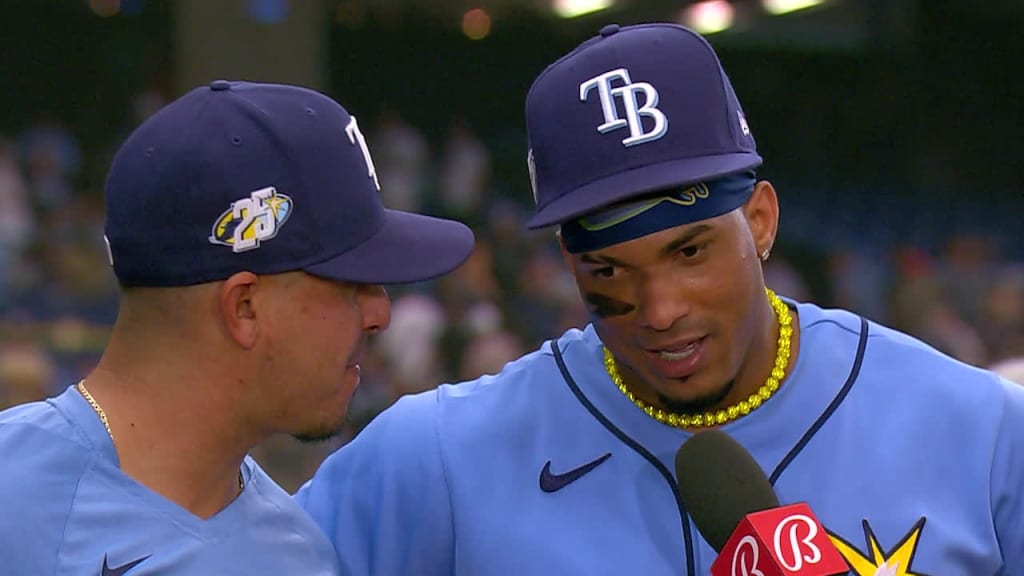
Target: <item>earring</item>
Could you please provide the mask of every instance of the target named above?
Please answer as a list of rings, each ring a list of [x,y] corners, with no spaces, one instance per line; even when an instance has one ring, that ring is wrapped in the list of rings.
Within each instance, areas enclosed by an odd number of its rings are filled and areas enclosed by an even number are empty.
[[[760,257],[762,261],[767,261],[770,255],[770,249],[766,249],[761,253]]]

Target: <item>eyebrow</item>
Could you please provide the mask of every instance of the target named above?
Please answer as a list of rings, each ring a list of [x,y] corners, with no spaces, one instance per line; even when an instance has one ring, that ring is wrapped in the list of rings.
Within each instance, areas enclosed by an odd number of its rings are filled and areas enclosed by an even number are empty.
[[[712,230],[712,226],[705,224],[700,224],[687,229],[678,237],[663,247],[661,251],[661,255],[668,255],[673,254],[692,242],[700,236]]]
[[[713,230],[712,226],[705,224],[700,224],[688,228],[681,232],[679,236],[664,246],[660,251],[661,255],[666,256],[676,252],[692,242],[700,236]],[[605,255],[592,253],[588,252],[581,255],[580,260],[585,263],[600,265],[607,265],[623,267],[629,267],[628,263],[617,258]]]

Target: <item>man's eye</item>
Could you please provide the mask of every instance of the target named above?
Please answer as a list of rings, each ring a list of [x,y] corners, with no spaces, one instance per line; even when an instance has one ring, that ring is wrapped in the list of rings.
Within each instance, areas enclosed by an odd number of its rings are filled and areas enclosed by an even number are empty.
[[[610,266],[593,269],[591,273],[594,277],[601,278],[610,278],[614,276],[615,268]]]
[[[708,245],[708,242],[703,242],[699,244],[691,245],[687,246],[679,250],[679,253],[685,258],[694,258],[702,254],[706,249]]]

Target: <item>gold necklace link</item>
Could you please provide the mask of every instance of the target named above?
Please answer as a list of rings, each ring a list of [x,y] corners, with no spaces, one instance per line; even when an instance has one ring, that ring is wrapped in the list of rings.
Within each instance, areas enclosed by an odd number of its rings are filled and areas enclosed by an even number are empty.
[[[766,293],[779,324],[779,332],[775,362],[771,374],[760,388],[744,400],[726,408],[695,414],[681,414],[667,412],[649,404],[637,397],[626,387],[620,374],[615,360],[608,348],[604,346],[604,364],[608,374],[622,393],[649,416],[664,424],[679,428],[703,428],[721,425],[744,416],[757,409],[779,389],[780,383],[785,377],[791,353],[792,325],[792,316],[788,307],[772,290],[766,288]]]
[[[113,443],[114,438],[106,415],[102,408],[87,389],[83,379],[77,385],[77,389],[90,405],[101,421]]]

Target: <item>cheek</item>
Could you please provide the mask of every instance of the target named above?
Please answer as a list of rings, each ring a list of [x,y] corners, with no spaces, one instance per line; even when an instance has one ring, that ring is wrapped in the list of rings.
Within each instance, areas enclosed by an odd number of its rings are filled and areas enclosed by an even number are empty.
[[[314,345],[320,346],[333,361],[347,361],[359,345],[362,333],[362,320],[358,308],[348,301],[328,303],[314,312],[316,331],[311,336],[314,340]]]

